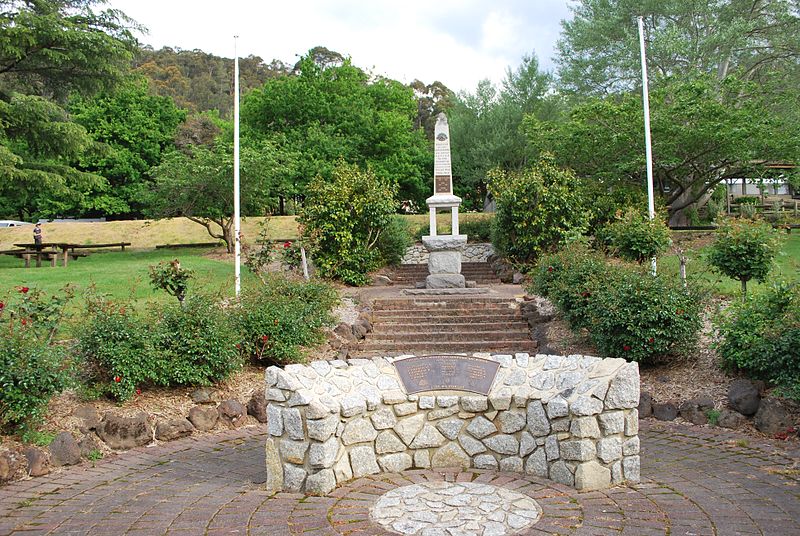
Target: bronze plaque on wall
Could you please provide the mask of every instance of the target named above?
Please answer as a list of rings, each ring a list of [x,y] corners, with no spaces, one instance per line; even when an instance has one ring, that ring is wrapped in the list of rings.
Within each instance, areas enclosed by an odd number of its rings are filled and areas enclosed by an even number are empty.
[[[493,383],[500,364],[491,360],[473,357],[449,355],[433,355],[407,358],[395,361],[394,365],[402,382],[407,394],[436,390],[459,390],[488,395]]]
[[[450,176],[440,175],[435,177],[435,194],[446,194],[451,193],[450,188]]]

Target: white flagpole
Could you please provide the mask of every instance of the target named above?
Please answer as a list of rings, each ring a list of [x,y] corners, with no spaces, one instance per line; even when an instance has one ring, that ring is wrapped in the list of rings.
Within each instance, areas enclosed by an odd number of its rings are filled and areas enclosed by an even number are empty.
[[[647,70],[644,33],[643,18],[639,16],[638,23],[640,43],[640,51],[642,71],[642,82],[644,117],[646,156],[647,182],[648,192],[648,213],[651,220],[655,218],[654,197],[654,188],[652,156],[652,146],[650,120],[649,97],[649,90]],[[652,273],[655,277],[657,265],[655,257],[651,260]]]
[[[239,68],[237,44],[238,36],[234,36],[235,57],[234,74],[234,92],[235,96],[234,105],[234,230],[235,252],[235,294],[238,298],[241,288],[241,271],[240,267],[241,257],[241,243],[240,236],[241,232],[240,213],[240,196],[239,127]]]

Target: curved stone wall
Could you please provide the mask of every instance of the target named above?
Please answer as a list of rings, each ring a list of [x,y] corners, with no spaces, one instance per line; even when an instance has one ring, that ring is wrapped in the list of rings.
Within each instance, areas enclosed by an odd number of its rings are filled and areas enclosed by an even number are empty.
[[[492,244],[488,243],[468,243],[462,251],[462,262],[486,262],[489,257],[495,253]],[[422,244],[416,244],[408,247],[401,261],[402,264],[428,264],[429,253]]]
[[[469,467],[529,473],[580,489],[599,489],[626,481],[639,481],[638,399],[639,395],[638,365],[621,360],[577,355],[566,356],[517,354],[512,355],[473,354],[500,362],[500,367],[488,397],[461,391],[437,391],[408,396],[401,386],[391,358],[342,361],[317,361],[307,365],[289,365],[284,368],[270,367],[266,372],[269,437],[266,444],[267,486],[272,491],[282,490],[323,495],[349,479],[381,472],[397,472],[411,468]]]

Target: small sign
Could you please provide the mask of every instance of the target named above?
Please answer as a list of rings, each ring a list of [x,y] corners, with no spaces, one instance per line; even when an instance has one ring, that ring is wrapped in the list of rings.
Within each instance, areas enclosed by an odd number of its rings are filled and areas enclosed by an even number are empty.
[[[452,193],[450,190],[450,176],[440,176],[435,176],[435,190],[434,190],[436,194],[447,194]]]
[[[491,360],[473,357],[446,355],[433,355],[407,358],[395,361],[394,365],[402,382],[407,394],[412,394],[426,391],[441,390],[459,390],[488,395],[493,383],[500,364]]]

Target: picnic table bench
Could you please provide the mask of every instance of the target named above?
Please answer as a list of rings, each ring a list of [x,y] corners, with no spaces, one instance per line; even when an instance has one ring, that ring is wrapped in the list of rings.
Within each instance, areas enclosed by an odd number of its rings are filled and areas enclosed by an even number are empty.
[[[15,256],[24,260],[26,268],[30,267],[31,258],[34,258],[36,262],[36,267],[40,267],[43,259],[49,260],[52,267],[57,266],[57,262],[59,257],[63,259],[63,266],[67,267],[69,258],[74,260],[80,257],[85,257],[90,254],[87,252],[78,252],[74,251],[75,246],[81,246],[76,244],[57,242],[44,242],[40,244],[31,243],[13,244],[15,246],[23,249],[1,251],[0,253]]]

